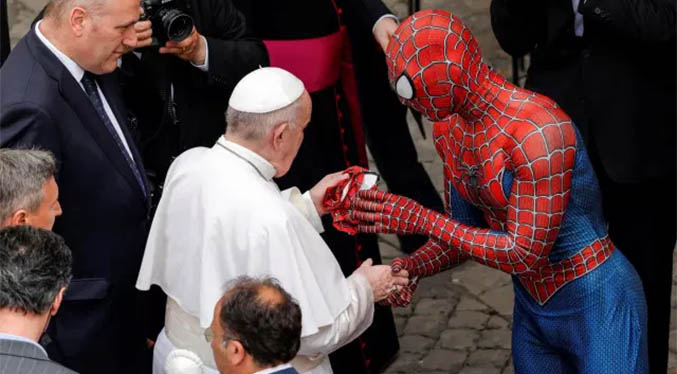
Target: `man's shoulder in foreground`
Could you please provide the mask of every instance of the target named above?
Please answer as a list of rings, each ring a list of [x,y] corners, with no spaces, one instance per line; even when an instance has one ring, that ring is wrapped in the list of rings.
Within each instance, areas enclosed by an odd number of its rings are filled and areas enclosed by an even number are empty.
[[[22,341],[5,339],[0,338],[0,366],[3,374],[77,374],[76,372],[66,368],[50,360],[43,351],[37,345]]]

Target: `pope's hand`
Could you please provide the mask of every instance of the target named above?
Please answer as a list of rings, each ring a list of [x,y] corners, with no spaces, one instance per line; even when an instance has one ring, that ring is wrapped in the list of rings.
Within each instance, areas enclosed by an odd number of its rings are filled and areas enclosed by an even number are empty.
[[[391,37],[394,33],[398,26],[394,19],[390,17],[384,17],[378,21],[375,25],[373,29],[373,33],[376,40],[385,52]]]
[[[390,266],[384,265],[373,265],[373,261],[367,258],[355,272],[366,277],[371,287],[375,302],[383,300],[392,293],[398,291],[409,283],[408,275],[406,271],[402,270],[397,274],[392,272]]]
[[[349,175],[341,171],[327,175],[314,186],[310,190],[310,196],[312,201],[315,206],[317,211],[320,216],[327,213],[327,211],[322,203],[325,195],[328,188],[332,187],[349,177]]]

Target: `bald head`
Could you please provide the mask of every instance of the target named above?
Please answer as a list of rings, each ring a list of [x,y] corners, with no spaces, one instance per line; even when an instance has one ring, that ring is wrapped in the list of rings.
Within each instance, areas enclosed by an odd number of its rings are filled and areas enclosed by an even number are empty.
[[[220,302],[220,311],[217,306],[219,321],[226,335],[238,340],[257,365],[261,367],[268,367],[291,361],[296,355],[300,347],[301,325],[301,311],[299,306],[289,293],[284,290],[274,278],[257,279],[244,276],[236,279],[232,286]]]
[[[111,0],[50,0],[47,4],[44,15],[44,19],[51,19],[58,22],[65,19],[69,16],[70,10],[76,7],[80,7],[92,14],[100,14],[103,7],[107,1],[113,1]]]

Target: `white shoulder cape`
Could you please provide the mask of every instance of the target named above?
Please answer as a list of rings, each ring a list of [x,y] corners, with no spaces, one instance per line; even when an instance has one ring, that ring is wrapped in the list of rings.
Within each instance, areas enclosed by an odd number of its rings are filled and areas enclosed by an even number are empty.
[[[199,318],[201,327],[206,328],[211,324],[215,304],[223,294],[229,281],[240,275],[259,276],[269,275],[278,279],[283,287],[298,301],[302,311],[302,336],[314,335],[319,328],[333,323],[335,319],[350,303],[348,284],[333,254],[307,219],[292,205],[282,197],[276,185],[264,179],[251,164],[219,147],[209,149],[201,147],[189,150],[176,159],[170,169],[165,183],[164,192],[152,224],[136,288],[147,291],[152,284],[158,285],[188,313]]]

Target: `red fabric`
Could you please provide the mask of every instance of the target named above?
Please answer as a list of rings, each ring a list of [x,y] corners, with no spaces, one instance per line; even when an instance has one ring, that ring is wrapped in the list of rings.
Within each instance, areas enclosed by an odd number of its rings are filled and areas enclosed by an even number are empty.
[[[292,73],[303,82],[308,92],[316,92],[336,84],[341,73],[341,55],[343,51],[344,41],[347,37],[343,27],[340,31],[322,37],[297,40],[264,40],[270,59],[270,66],[282,68]]]
[[[325,208],[332,216],[334,227],[338,230],[354,236],[357,232],[357,227],[358,221],[352,218],[349,213],[352,199],[359,191],[364,179],[364,173],[369,171],[359,166],[351,166],[343,172],[350,176],[336,185],[327,189],[323,200],[323,204]],[[342,200],[343,191],[346,186],[349,186],[345,197]],[[372,189],[377,187],[373,185]]]

